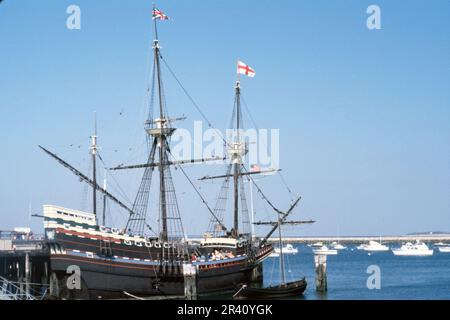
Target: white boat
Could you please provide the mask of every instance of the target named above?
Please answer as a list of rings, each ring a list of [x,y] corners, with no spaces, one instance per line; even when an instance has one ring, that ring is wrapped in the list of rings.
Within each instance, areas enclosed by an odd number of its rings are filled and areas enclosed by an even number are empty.
[[[321,242],[317,242],[309,245],[307,245],[313,248],[318,248],[323,246],[323,243]]]
[[[298,249],[292,246],[294,245],[291,244],[286,244],[282,249],[283,254],[296,254],[298,253]],[[273,252],[268,256],[273,257],[279,257],[280,253],[280,248],[278,247],[276,247]]]
[[[335,249],[331,249],[326,246],[327,245],[322,245],[321,247],[315,246],[313,249],[314,254],[327,255],[337,255],[338,251]]]
[[[415,244],[408,242],[397,249],[393,249],[392,252],[397,256],[429,256],[433,255],[433,249],[429,249],[427,245],[423,243],[418,240],[417,239]]]
[[[444,253],[450,253],[450,245],[446,245],[448,246],[439,246],[439,252]]]
[[[346,249],[346,247],[339,243],[335,242],[334,241],[331,245],[332,248],[338,250],[342,250]]]
[[[366,251],[375,252],[380,252],[389,251],[389,247],[380,243],[376,241],[369,241],[369,243],[367,244],[363,244],[357,247],[357,249]]]
[[[448,245],[442,242],[437,242],[439,243],[434,243],[434,246],[440,247],[441,246],[446,246]]]
[[[285,244],[287,245],[282,248],[282,252],[285,254],[296,254],[298,253],[298,249],[292,246],[294,245],[290,244]],[[275,252],[280,253],[280,248],[276,247],[278,248],[275,248]]]

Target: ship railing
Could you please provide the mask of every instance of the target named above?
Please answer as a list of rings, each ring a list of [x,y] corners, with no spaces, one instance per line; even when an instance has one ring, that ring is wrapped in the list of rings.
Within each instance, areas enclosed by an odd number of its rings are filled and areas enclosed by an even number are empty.
[[[46,297],[48,289],[48,285],[30,283],[11,281],[5,278],[0,276],[0,300],[42,300]],[[41,290],[39,291],[33,288],[34,287],[37,287]]]

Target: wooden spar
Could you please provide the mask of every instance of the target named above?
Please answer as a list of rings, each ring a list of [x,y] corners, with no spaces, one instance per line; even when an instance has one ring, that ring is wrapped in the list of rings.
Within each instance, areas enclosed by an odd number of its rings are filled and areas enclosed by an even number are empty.
[[[114,196],[112,194],[105,190],[97,184],[91,179],[89,178],[78,170],[65,161],[60,158],[55,154],[46,149],[41,146],[39,146],[43,151],[56,160],[65,167],[67,168],[71,171],[83,181],[84,181],[93,187],[97,190],[101,192],[117,204],[124,209],[129,212],[130,215],[134,214],[133,210],[129,208]]]
[[[270,169],[266,170],[263,170],[240,173],[241,176],[247,176],[257,174],[261,174],[275,172],[281,171],[283,169]],[[208,176],[206,176],[199,179],[200,181],[216,179],[231,177],[233,177],[234,176],[230,174],[231,175]]]
[[[280,221],[282,222],[286,221],[285,220],[292,211],[298,204],[301,199],[301,197],[299,197],[289,209],[286,213],[284,213],[276,208],[269,202],[275,211],[281,215],[281,217]],[[275,232],[279,225],[279,223],[273,226],[273,227],[260,243],[260,247],[262,247],[267,241],[271,235]],[[260,192],[261,192],[258,186],[255,184]]]
[[[214,157],[216,158],[196,159],[184,160],[172,161],[168,161],[162,164],[166,166],[170,165],[187,164],[199,163],[201,162],[225,160],[227,159],[224,157]],[[157,162],[155,163],[156,162],[152,163],[133,165],[126,166],[120,165],[116,167],[110,168],[108,169],[110,170],[117,170],[132,169],[136,169],[150,167],[157,167],[161,164]]]

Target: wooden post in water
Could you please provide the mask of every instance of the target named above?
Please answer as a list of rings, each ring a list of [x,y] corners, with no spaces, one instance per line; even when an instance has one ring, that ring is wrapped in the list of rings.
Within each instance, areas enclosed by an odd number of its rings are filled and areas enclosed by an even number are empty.
[[[251,282],[262,284],[263,282],[263,265],[264,264],[260,263],[252,270],[251,278]]]
[[[183,264],[184,286],[185,296],[186,300],[196,300],[197,298],[196,274],[196,267],[190,263],[187,263]]]
[[[31,272],[29,254],[30,253],[26,252],[25,257],[25,291],[26,295],[25,299],[28,299],[28,295],[30,294],[30,274]]]
[[[322,254],[315,254],[314,256],[315,268],[315,277],[316,291],[322,292],[326,292],[327,290],[327,279],[326,270],[327,262],[326,264],[327,258],[327,256]]]

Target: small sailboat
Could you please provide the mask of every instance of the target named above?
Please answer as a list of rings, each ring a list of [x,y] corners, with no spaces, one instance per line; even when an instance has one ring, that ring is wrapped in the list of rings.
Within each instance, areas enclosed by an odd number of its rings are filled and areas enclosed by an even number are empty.
[[[433,255],[433,249],[429,249],[427,245],[424,243],[418,240],[417,239],[415,244],[408,242],[397,249],[393,249],[392,252],[397,256],[429,256]]]
[[[278,214],[278,221],[260,222],[253,223],[256,225],[269,225],[273,226],[272,230],[269,234],[263,241],[264,243],[272,233],[278,228],[279,248],[283,248],[279,250],[280,268],[280,284],[266,287],[253,287],[243,284],[233,296],[234,299],[256,299],[279,298],[295,296],[301,295],[306,290],[307,284],[305,277],[291,282],[286,282],[284,263],[284,257],[285,251],[282,245],[281,225],[285,224],[294,225],[309,223],[313,223],[315,221],[286,221],[287,217],[299,202],[300,198],[299,197],[286,213],[276,210]]]

